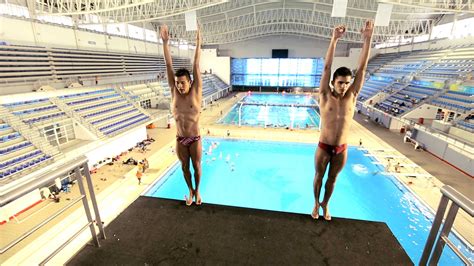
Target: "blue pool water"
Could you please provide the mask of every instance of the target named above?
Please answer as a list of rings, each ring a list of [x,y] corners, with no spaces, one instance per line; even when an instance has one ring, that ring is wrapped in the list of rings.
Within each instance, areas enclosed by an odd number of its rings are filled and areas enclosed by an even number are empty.
[[[203,139],[203,149],[207,152],[203,154],[201,190],[203,201],[207,203],[307,214],[311,212],[314,202],[312,188],[314,172],[314,158],[315,144],[308,144],[217,139]],[[372,163],[371,159],[355,148],[350,147],[346,166],[339,176],[330,205],[331,214],[336,217],[386,222],[415,264],[419,261],[431,226],[434,214],[422,204],[400,183],[394,177],[382,175],[377,166]],[[188,192],[178,163],[147,192],[148,196],[160,197],[181,200]],[[440,261],[440,265],[462,265],[461,260],[446,246]],[[452,234],[451,239],[463,249],[463,253],[473,260],[474,254]],[[218,146],[209,155],[208,152],[212,142],[219,142]]]
[[[239,125],[239,109],[241,110],[240,125],[248,126],[271,127],[284,128],[288,127],[295,128],[306,128],[319,129],[320,117],[315,107],[301,106],[296,105],[317,105],[316,101],[311,96],[305,95],[283,94],[249,94],[238,103],[233,106],[228,114],[219,121],[219,123],[228,124]]]

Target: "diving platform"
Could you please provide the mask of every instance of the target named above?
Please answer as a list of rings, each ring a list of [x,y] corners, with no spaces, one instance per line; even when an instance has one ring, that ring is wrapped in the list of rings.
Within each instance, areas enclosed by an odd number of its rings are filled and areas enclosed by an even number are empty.
[[[141,196],[107,226],[107,239],[101,241],[101,247],[86,245],[67,265],[240,265],[342,265],[349,263],[357,265],[412,265],[413,263],[385,223],[379,222],[348,219],[333,217],[332,222],[325,221],[321,216],[319,220],[313,220],[309,214],[298,214],[209,204],[185,206],[184,201],[179,201]]]

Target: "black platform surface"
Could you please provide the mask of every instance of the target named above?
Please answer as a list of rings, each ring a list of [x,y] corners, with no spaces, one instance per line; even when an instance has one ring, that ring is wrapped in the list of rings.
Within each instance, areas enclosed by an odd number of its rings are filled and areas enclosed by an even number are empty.
[[[309,215],[305,215],[205,204],[201,206],[186,207],[183,201],[178,201],[147,197],[140,197],[120,215],[106,227],[107,240],[101,240],[101,248],[88,245],[69,261],[68,265],[218,265],[284,265],[409,265],[413,264],[385,223],[335,218],[329,222],[320,219],[315,221]]]

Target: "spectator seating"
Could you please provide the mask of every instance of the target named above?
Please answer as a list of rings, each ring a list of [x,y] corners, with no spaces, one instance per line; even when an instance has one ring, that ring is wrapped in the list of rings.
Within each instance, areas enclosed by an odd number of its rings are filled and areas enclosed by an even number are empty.
[[[68,119],[67,115],[62,111],[47,98],[42,99],[33,100],[11,103],[2,105],[11,111],[15,115],[19,117],[24,123],[36,125],[37,126],[43,124],[55,122],[56,123],[63,119]]]
[[[400,54],[398,53],[387,53],[385,54],[379,54],[372,58],[368,64],[367,69],[370,73],[373,73],[382,66],[387,64],[395,59],[400,57]]]
[[[392,82],[391,79],[383,80],[375,79],[374,77],[370,77],[364,84],[364,85],[359,94],[359,96],[358,100],[360,101],[364,101],[369,99],[375,95],[379,92],[384,91],[390,86]]]
[[[6,123],[0,119],[0,179],[12,176],[23,172],[28,169],[32,170],[44,162],[52,159],[52,157],[43,153],[42,151],[38,149]]]
[[[133,100],[136,101],[140,101],[159,97],[159,95],[150,87],[146,85],[148,84],[142,83],[144,84],[130,85],[126,85],[122,87],[123,92],[126,94]]]
[[[207,75],[203,75],[202,80],[203,78],[203,98],[206,98],[217,93],[217,92],[225,90],[229,88],[229,85],[226,84],[215,75],[211,74],[205,74]]]
[[[153,82],[148,84],[148,85],[156,94],[161,96],[165,98],[171,98],[171,93],[168,86],[167,81],[163,81],[161,82]],[[165,83],[167,84],[164,84]]]
[[[471,119],[466,120],[457,122],[456,127],[458,127],[467,131],[474,133],[474,119],[471,118]],[[471,140],[472,142],[472,139]]]
[[[216,76],[212,74],[204,74],[202,75],[203,85],[203,99],[207,98],[214,94],[218,92],[229,88],[229,85],[228,85],[221,80]],[[167,81],[165,80],[160,81],[162,82],[155,83],[151,83],[149,84],[155,88],[160,87],[162,88],[160,89],[166,97],[170,93],[170,89]]]
[[[398,79],[404,77],[413,75],[420,71],[426,67],[432,64],[444,56],[450,50],[446,49],[441,49],[437,50],[426,50],[420,51],[406,52],[400,53],[399,58],[393,60],[380,68],[376,71],[375,75],[388,76]]]
[[[150,118],[142,113],[112,89],[103,89],[96,91],[89,91],[68,95],[58,97],[65,101],[67,105],[103,133],[107,135],[114,135],[124,131],[131,126],[146,122]]]
[[[394,84],[394,88],[401,88],[401,89],[392,94],[383,101],[376,106],[377,108],[396,116],[404,113],[411,109],[414,105],[419,103],[438,92],[440,92],[440,89],[431,88],[426,85],[421,85],[418,81],[413,81],[406,87],[400,83]]]
[[[419,76],[425,78],[429,78],[437,80],[458,79],[464,79],[470,72],[472,76],[474,61],[474,47],[455,47],[448,55],[420,73]]]
[[[43,79],[52,80],[62,80],[70,78],[76,79],[81,78],[105,76],[131,75],[149,73],[165,73],[165,67],[164,58],[147,55],[137,55],[100,51],[54,48],[49,48],[37,46],[0,45],[0,56],[3,61],[7,63],[0,66],[0,81],[12,83],[13,82],[36,82]],[[187,58],[173,58],[173,63],[176,68],[190,68],[190,60]]]
[[[437,98],[432,101],[433,104],[450,110],[462,112],[471,112],[474,108],[474,95],[468,93],[455,91],[449,91]]]

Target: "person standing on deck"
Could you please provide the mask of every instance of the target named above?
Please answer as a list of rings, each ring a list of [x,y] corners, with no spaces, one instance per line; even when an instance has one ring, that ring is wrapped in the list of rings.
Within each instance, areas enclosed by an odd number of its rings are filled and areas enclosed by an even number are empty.
[[[191,81],[190,73],[186,68],[178,69],[175,73],[173,68],[169,45],[169,34],[167,25],[163,25],[160,29],[160,34],[162,39],[167,72],[168,84],[171,89],[172,103],[172,110],[177,129],[176,144],[176,152],[181,164],[184,177],[189,190],[189,197],[185,196],[186,204],[188,207],[192,204],[194,198],[197,205],[201,205],[202,201],[199,189],[201,174],[202,144],[199,129],[199,121],[201,109],[202,93],[202,80],[200,71],[201,39],[201,33],[198,27],[196,38],[196,48],[194,56],[193,71],[193,81]],[[192,184],[190,168],[190,159],[192,163],[194,172],[195,189]]]
[[[336,70],[333,75],[332,81],[330,81],[331,67],[336,47],[337,42],[344,34],[346,30],[346,26],[340,25],[334,28],[333,33],[325,59],[325,64],[322,75],[320,85],[320,94],[319,101],[321,116],[321,129],[318,147],[315,153],[315,174],[313,186],[314,191],[315,203],[311,216],[315,219],[319,219],[319,208],[323,208],[323,216],[325,220],[331,220],[329,209],[329,201],[333,192],[337,176],[343,168],[347,159],[347,139],[352,121],[357,97],[364,83],[366,69],[368,61],[374,25],[372,20],[368,20],[361,32],[363,39],[363,47],[360,56],[358,69],[352,84],[351,85],[352,75],[351,70],[345,67],[341,67]],[[320,195],[323,177],[328,166],[329,165],[328,177],[325,186],[325,191],[323,201],[319,202]]]

